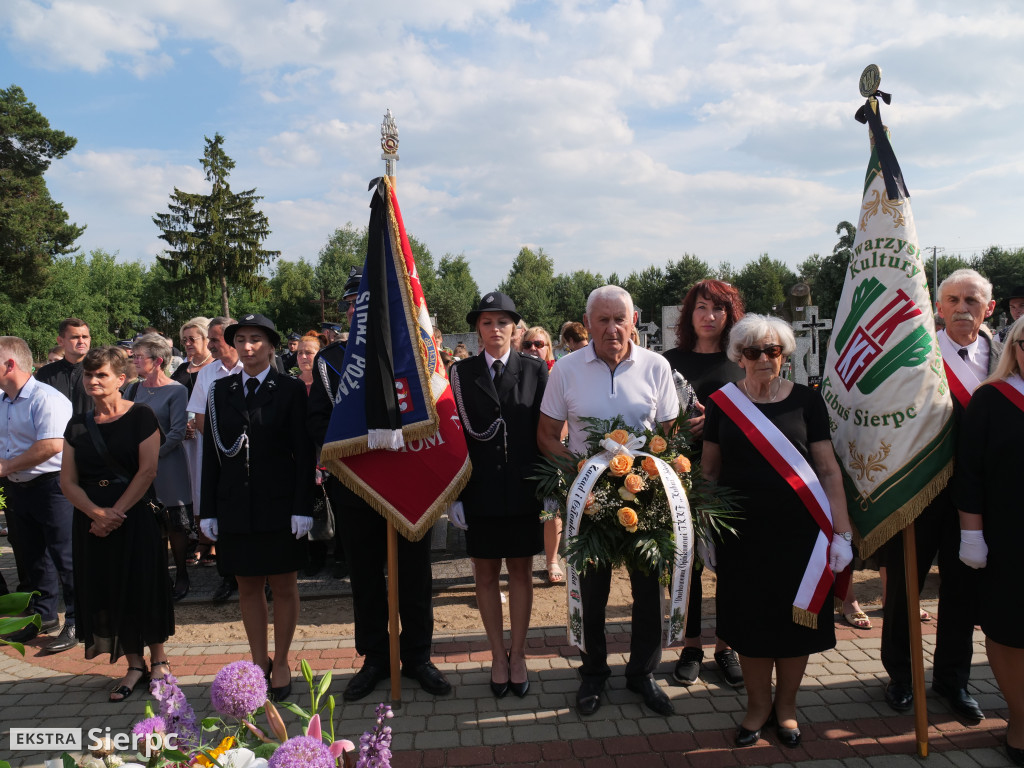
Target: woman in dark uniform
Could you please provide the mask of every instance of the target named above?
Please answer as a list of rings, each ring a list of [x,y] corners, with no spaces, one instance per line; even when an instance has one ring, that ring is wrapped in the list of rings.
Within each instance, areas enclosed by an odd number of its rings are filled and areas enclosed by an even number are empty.
[[[958,439],[959,448],[954,485],[954,500],[959,510],[961,529],[960,559],[967,565],[981,570],[981,627],[985,635],[988,660],[1008,707],[1006,746],[1008,755],[1015,765],[1024,766],[1024,593],[1020,588],[1019,543],[1024,535],[1024,506],[1019,479],[1024,453],[1021,448],[1024,424],[1024,319],[1018,319],[1008,330],[1004,349],[994,374],[974,391],[964,417]]]
[[[524,647],[532,609],[532,559],[543,547],[540,501],[535,497],[535,483],[527,479],[539,457],[536,438],[539,410],[548,375],[545,362],[511,349],[512,333],[521,318],[510,297],[493,291],[482,298],[479,308],[467,314],[467,322],[476,329],[485,350],[478,355],[453,363],[450,376],[473,468],[472,477],[452,510],[452,518],[466,527],[467,552],[474,562],[477,602],[492,652],[491,689],[499,699],[510,690],[518,696],[525,696],[529,687]],[[505,650],[499,576],[503,557],[509,577],[510,650]]]
[[[300,612],[296,573],[307,561],[307,535],[311,527],[311,490],[314,484],[315,450],[306,433],[306,394],[303,382],[277,372],[272,363],[280,338],[272,321],[259,314],[246,316],[224,330],[225,341],[236,348],[244,371],[214,382],[207,403],[203,454],[201,524],[204,533],[218,543],[218,568],[237,577],[242,618],[254,663],[268,670],[272,699],[287,699],[291,689],[288,653]],[[275,658],[269,659],[267,634],[268,614],[264,585],[268,581],[275,600],[274,622]]]

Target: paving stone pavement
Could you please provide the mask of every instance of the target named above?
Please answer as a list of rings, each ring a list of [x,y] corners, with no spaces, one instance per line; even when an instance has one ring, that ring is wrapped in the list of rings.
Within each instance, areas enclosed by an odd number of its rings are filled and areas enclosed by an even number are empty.
[[[622,673],[628,652],[629,623],[609,623],[609,662],[614,670],[601,709],[592,717],[580,717],[572,707],[578,682],[576,650],[566,645],[564,627],[531,628],[527,646],[531,688],[524,700],[510,695],[497,701],[489,691],[489,655],[482,632],[435,636],[434,661],[453,683],[453,694],[435,698],[403,681],[402,703],[392,721],[396,768],[495,765],[613,768],[673,766],[800,766],[804,768],[901,768],[914,765],[972,767],[1010,765],[1003,749],[1006,709],[985,657],[983,635],[976,631],[971,687],[988,718],[970,728],[954,717],[943,701],[928,695],[930,757],[916,758],[912,716],[893,713],[883,701],[884,673],[878,660],[882,617],[873,611],[874,630],[860,632],[837,623],[837,648],[812,656],[798,700],[803,740],[799,749],[785,750],[769,735],[752,748],[734,749],[731,738],[744,713],[745,696],[723,684],[712,659],[713,629],[705,627],[705,662],[699,682],[688,689],[671,683],[671,672],[678,652],[666,650],[657,678],[675,705],[677,714],[665,719],[646,710],[637,695],[626,690]],[[145,697],[138,693],[124,703],[108,704],[106,692],[124,666],[84,660],[81,648],[50,657],[29,646],[24,660],[9,648],[0,653],[0,757],[17,766],[39,766],[58,755],[9,751],[10,727],[55,726],[110,729],[112,733],[127,732],[141,718]],[[363,702],[345,704],[339,695],[359,664],[352,638],[296,642],[292,658],[307,660],[317,675],[332,669],[338,729],[354,740],[373,723],[375,705],[390,698],[385,684]],[[245,644],[183,646],[172,641],[166,645],[173,669],[200,718],[211,713],[208,684],[223,664],[247,656]],[[936,621],[922,625],[928,681]],[[297,673],[293,701],[307,701]],[[284,713],[294,735],[298,731],[294,716]],[[935,604],[925,605],[935,615]]]

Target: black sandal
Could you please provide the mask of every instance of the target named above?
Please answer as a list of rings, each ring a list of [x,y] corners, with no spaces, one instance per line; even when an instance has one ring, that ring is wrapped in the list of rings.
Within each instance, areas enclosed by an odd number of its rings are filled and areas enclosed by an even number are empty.
[[[169,661],[165,660],[161,661],[152,661],[150,666],[152,670],[159,666],[166,667],[167,671],[164,676],[160,677],[154,677],[150,673],[150,680],[161,680],[165,678],[166,674],[170,674],[170,666]]]
[[[136,686],[148,680],[149,673],[144,664],[143,667],[138,667],[128,666],[128,672],[137,671],[141,673],[139,680],[131,687],[122,683],[114,687],[110,692],[108,699],[111,703],[119,703],[127,699],[133,692]],[[118,694],[121,698],[112,698]]]

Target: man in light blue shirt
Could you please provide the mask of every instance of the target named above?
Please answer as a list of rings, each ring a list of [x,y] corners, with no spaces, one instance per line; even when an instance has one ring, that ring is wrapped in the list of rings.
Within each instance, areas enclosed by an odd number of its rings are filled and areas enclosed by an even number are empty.
[[[45,651],[58,652],[77,646],[75,620],[71,533],[73,509],[60,490],[60,473],[64,432],[72,413],[72,402],[57,390],[32,378],[32,356],[27,343],[18,337],[2,336],[0,340],[0,464],[0,478],[6,495],[9,536],[24,591],[39,591],[30,604],[29,610],[40,614],[43,627],[28,626],[8,638],[20,642],[31,640],[41,631],[48,632],[58,628],[58,588],[62,589],[66,610],[64,628],[58,636],[42,647]]]

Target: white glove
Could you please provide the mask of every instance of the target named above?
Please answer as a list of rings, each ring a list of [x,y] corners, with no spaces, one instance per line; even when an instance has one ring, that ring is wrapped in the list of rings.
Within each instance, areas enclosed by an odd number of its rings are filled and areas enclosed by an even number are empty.
[[[705,569],[712,573],[716,573],[717,560],[716,551],[714,543],[703,539],[698,539],[696,546],[698,555],[701,559],[704,565]]]
[[[988,549],[982,530],[961,530],[959,558],[966,565],[974,569],[986,568]]]
[[[217,518],[202,518],[200,521],[200,529],[205,536],[212,541],[217,541],[219,531]]]
[[[461,501],[454,501],[449,507],[447,511],[447,515],[450,523],[460,530],[468,530],[468,526],[466,522],[463,505]]]
[[[829,562],[830,569],[836,574],[840,573],[848,567],[853,561],[853,552],[851,543],[841,536],[834,534],[830,551]]]
[[[313,518],[310,516],[301,516],[293,515],[291,518],[291,530],[297,539],[303,539],[309,532],[313,525]]]

